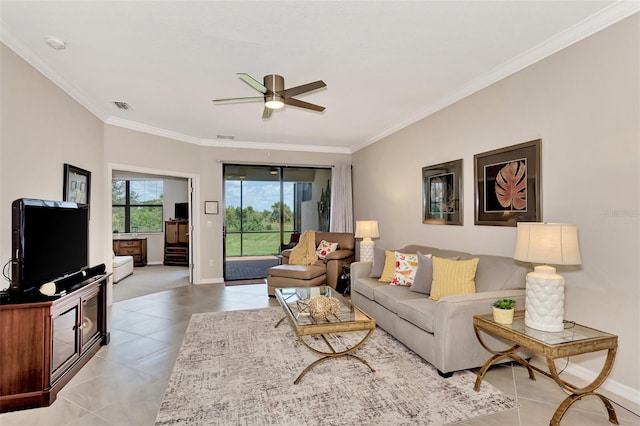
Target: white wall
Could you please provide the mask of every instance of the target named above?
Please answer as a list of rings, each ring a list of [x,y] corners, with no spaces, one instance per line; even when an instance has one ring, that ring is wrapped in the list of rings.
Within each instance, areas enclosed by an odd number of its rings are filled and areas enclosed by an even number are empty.
[[[110,249],[103,231],[105,227],[103,139],[103,123],[0,42],[0,85],[1,95],[0,122],[0,244],[0,258],[4,262],[11,258],[11,202],[22,197],[55,200],[61,200],[63,191],[63,163],[68,163],[91,172],[90,217],[90,243],[89,262],[91,266],[104,262],[110,267]],[[0,288],[8,287],[8,282],[2,281]]]
[[[353,165],[355,219],[379,219],[381,237],[376,243],[378,247],[393,248],[413,243],[512,257],[515,239],[515,227],[474,226],[474,154],[535,139],[542,138],[542,208],[544,221],[574,223],[578,225],[583,264],[580,268],[557,268],[567,281],[565,318],[619,335],[619,348],[614,368],[607,386],[629,399],[640,402],[640,289],[640,209],[639,82],[640,44],[639,17],[636,15],[503,80],[354,154]],[[421,167],[460,158],[464,161],[464,227],[421,224]],[[590,373],[599,373],[604,357],[603,353],[571,358],[574,369]]]
[[[105,161],[109,164],[125,165],[132,168],[148,168],[179,173],[189,173],[197,176],[199,184],[195,185],[196,199],[193,209],[195,216],[192,225],[200,227],[194,230],[197,240],[194,254],[198,267],[195,283],[223,282],[223,250],[222,230],[223,224],[223,163],[232,163],[241,164],[256,163],[272,165],[330,166],[339,161],[350,161],[350,155],[296,152],[290,151],[220,148],[194,145],[115,126],[105,125]],[[204,201],[205,201],[219,201],[221,215],[204,215]],[[213,266],[208,265],[213,261]]]

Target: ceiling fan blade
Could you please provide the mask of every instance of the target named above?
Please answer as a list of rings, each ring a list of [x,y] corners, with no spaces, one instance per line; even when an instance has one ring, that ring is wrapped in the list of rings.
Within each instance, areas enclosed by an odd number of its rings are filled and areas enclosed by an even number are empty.
[[[294,96],[321,88],[326,87],[326,84],[321,80],[319,80],[314,82],[298,86],[281,91],[277,93],[286,98],[294,97]]]
[[[256,90],[264,94],[270,93],[270,90],[261,83],[245,73],[237,73],[238,77],[242,80],[247,84]]]
[[[299,99],[289,98],[284,98],[283,100],[285,104],[293,106],[312,110],[321,112],[325,110],[325,107],[310,103],[298,100]]]
[[[211,101],[215,103],[218,104],[236,103],[249,102],[264,101],[264,97],[260,96],[261,97],[251,97],[235,98],[215,99]]]
[[[264,111],[263,109],[262,119],[269,119],[272,113],[273,109],[269,108],[265,106]]]

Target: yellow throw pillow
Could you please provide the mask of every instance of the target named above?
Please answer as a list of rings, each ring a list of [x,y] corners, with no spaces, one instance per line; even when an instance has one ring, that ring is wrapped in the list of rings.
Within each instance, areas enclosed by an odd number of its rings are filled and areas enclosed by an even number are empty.
[[[475,276],[479,259],[475,258],[470,260],[460,260],[456,261],[433,256],[433,279],[430,298],[436,300],[449,295],[476,293],[475,284]]]
[[[380,282],[390,283],[392,279],[395,272],[395,267],[396,263],[395,256],[395,252],[391,251],[385,250],[385,261],[384,268],[382,274],[379,279]]]

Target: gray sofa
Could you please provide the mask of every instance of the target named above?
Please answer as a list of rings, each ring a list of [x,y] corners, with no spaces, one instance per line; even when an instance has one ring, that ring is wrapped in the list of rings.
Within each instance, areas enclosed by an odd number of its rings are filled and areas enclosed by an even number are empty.
[[[434,366],[443,377],[448,377],[455,371],[482,366],[491,355],[478,342],[473,329],[472,321],[473,315],[491,313],[491,303],[497,298],[511,298],[516,300],[516,309],[524,309],[525,277],[532,269],[531,264],[518,262],[508,257],[485,255],[475,255],[468,253],[423,246],[411,245],[397,251],[405,253],[423,253],[445,258],[459,257],[463,259],[479,258],[476,276],[476,293],[443,297],[438,300],[431,300],[427,294],[418,293],[405,286],[394,286],[369,277],[373,262],[355,262],[351,264],[351,302],[373,317],[378,325]],[[483,335],[483,339],[493,348],[507,348],[506,344],[491,337]],[[522,351],[518,354],[526,358],[531,357],[531,353]]]

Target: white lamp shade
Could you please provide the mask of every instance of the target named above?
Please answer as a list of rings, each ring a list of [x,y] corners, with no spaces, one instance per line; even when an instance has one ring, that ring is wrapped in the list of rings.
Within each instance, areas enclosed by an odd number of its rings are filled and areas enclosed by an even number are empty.
[[[361,221],[356,221],[356,229],[355,238],[379,238],[379,232],[378,221],[372,220],[365,220]]]
[[[517,260],[535,263],[557,265],[577,265],[581,264],[581,259],[577,234],[577,226],[573,224],[549,223],[522,222],[517,224],[517,232],[516,245],[513,258]]]

